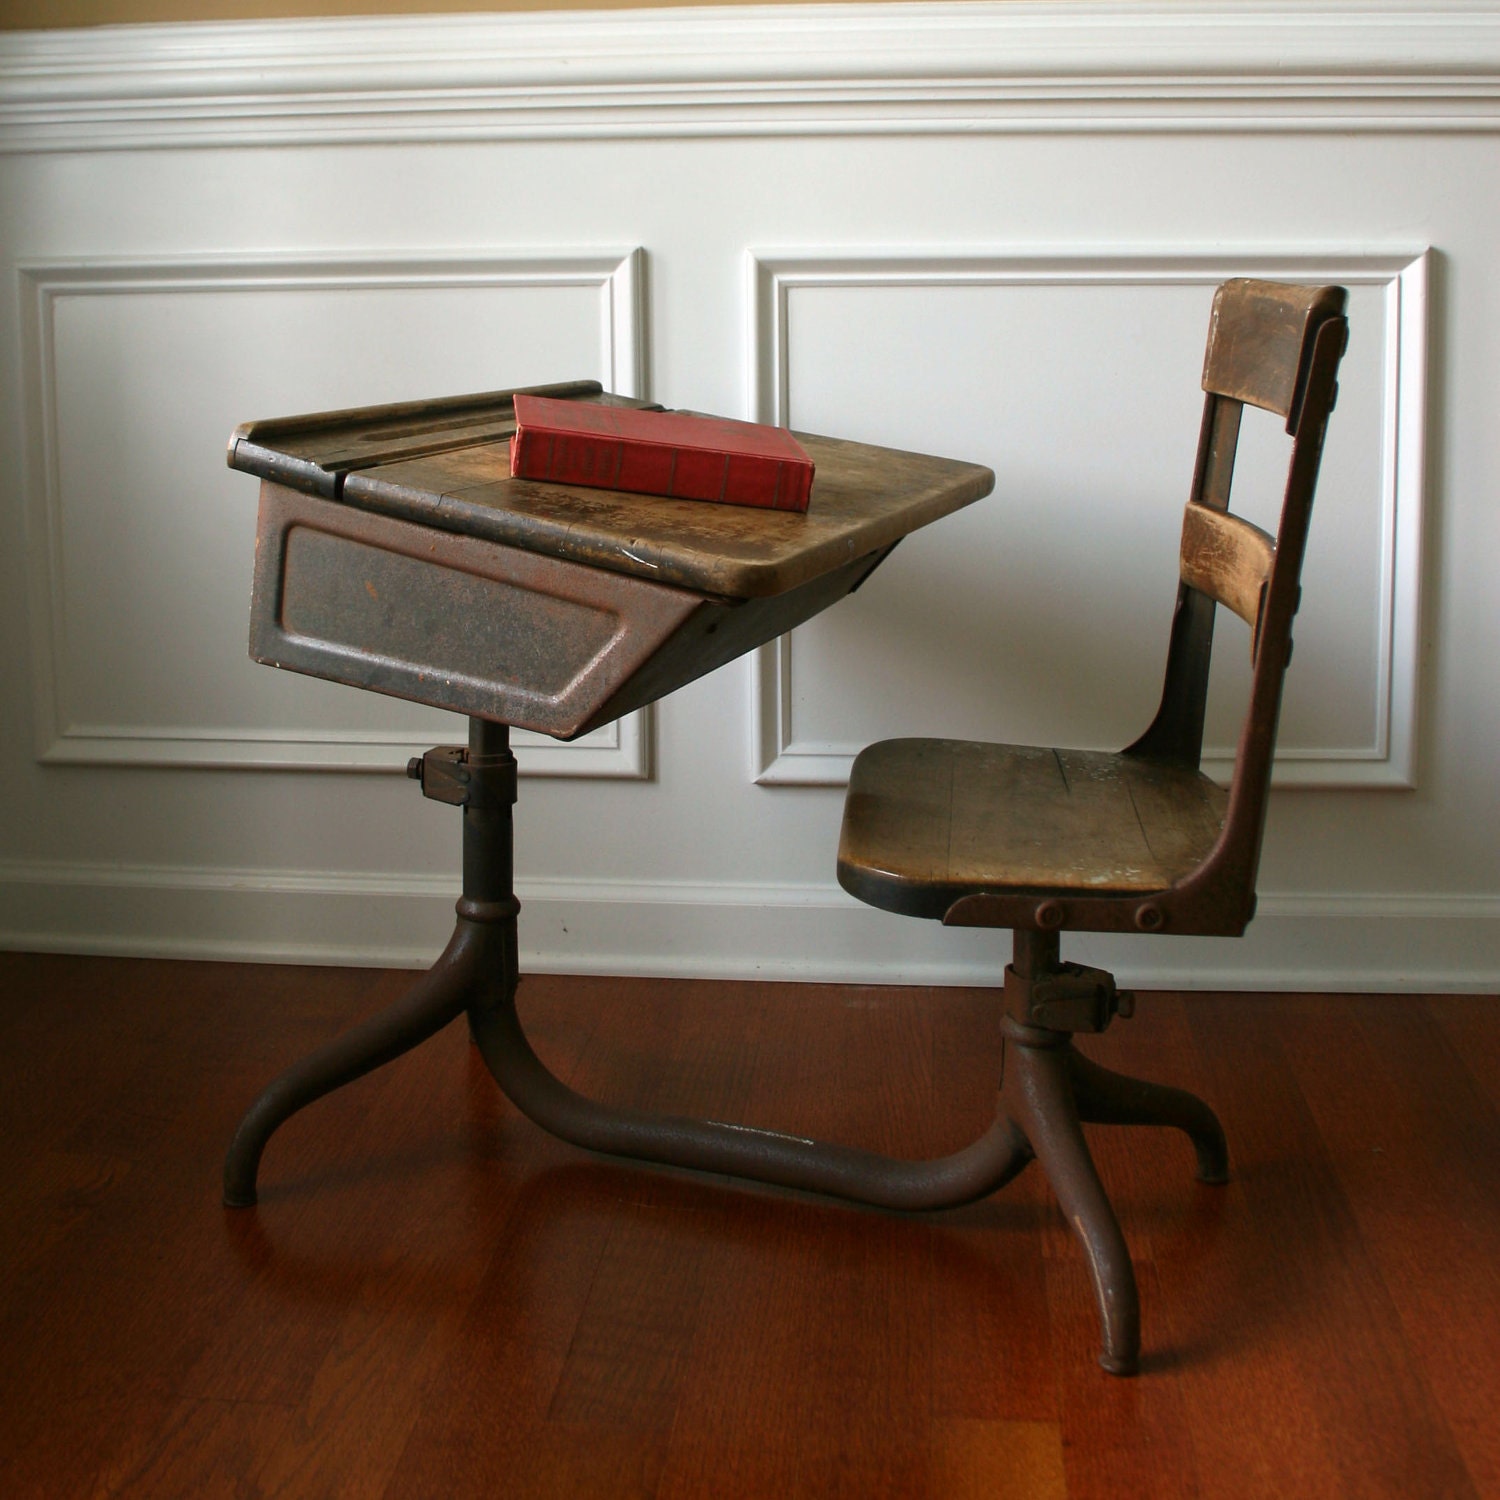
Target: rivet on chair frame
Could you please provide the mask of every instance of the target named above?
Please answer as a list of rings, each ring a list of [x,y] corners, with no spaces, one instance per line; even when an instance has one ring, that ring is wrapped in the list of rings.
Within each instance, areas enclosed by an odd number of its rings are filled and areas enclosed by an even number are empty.
[[[1165,922],[1165,916],[1161,908],[1156,903],[1149,902],[1139,905],[1134,914],[1135,925],[1142,931],[1153,932],[1162,928]]]
[[[1035,920],[1038,926],[1046,931],[1062,927],[1065,914],[1062,904],[1052,899],[1039,904],[1035,912]]]

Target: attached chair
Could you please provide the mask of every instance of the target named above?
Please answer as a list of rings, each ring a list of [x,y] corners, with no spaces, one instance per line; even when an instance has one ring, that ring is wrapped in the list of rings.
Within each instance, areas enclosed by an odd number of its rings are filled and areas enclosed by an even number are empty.
[[[1079,1122],[1174,1125],[1192,1137],[1202,1182],[1224,1183],[1228,1161],[1222,1128],[1208,1105],[1184,1091],[1126,1078],[1087,1060],[1073,1045],[1074,1032],[1099,1032],[1133,1003],[1108,972],[1060,960],[1062,930],[1240,936],[1251,919],[1284,673],[1290,658],[1305,542],[1326,425],[1347,336],[1344,289],[1235,280],[1220,287],[1214,298],[1202,384],[1206,395],[1194,481],[1183,524],[1178,592],[1160,708],[1146,732],[1120,754],[930,739],[895,739],[870,745],[854,761],[837,862],[840,883],[861,901],[898,914],[1014,931],[1014,956],[1004,975],[1006,1053],[1000,1110],[1042,1165],[1085,1249],[1103,1324],[1102,1366],[1117,1375],[1135,1371],[1139,1352],[1138,1296],[1129,1253],[1088,1151]],[[1251,628],[1252,685],[1227,793],[1199,771],[1216,603],[1227,607]],[[1276,538],[1227,511],[1243,406],[1246,402],[1284,417],[1293,444]]]

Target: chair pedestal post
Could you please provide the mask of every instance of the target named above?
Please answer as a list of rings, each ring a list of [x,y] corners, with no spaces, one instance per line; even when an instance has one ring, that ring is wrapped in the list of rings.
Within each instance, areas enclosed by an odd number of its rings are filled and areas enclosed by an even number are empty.
[[[1110,1373],[1127,1376],[1137,1371],[1140,1341],[1138,1291],[1128,1248],[1085,1141],[1071,1083],[1072,1040],[1068,1034],[1023,1028],[1007,1018],[1002,1105],[1026,1136],[1053,1189],[1065,1218],[1083,1245],[1101,1319],[1102,1345],[1099,1362]]]
[[[1062,962],[1058,933],[1019,929],[1014,933],[1014,960],[1006,972],[1005,1056],[1001,1096],[1002,1109],[1021,1129],[1046,1174],[1066,1218],[1083,1245],[1101,1319],[1101,1366],[1118,1376],[1136,1373],[1139,1356],[1139,1299],[1132,1263],[1116,1216],[1100,1180],[1081,1127],[1085,1123],[1169,1125],[1185,1131],[1195,1146],[1200,1181],[1217,1184],[1227,1181],[1227,1149],[1222,1129],[1211,1108],[1188,1092],[1119,1075],[1083,1056],[1073,1045],[1075,1031],[1103,1031],[1115,1014],[1130,1015],[1134,1002],[1105,971]]]

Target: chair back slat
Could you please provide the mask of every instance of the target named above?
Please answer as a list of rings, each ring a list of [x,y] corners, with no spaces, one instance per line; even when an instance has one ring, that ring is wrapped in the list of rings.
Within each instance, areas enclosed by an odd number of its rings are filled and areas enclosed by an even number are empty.
[[[1231,609],[1253,629],[1253,641],[1258,641],[1261,612],[1275,556],[1275,540],[1254,524],[1224,511],[1192,502],[1186,506],[1181,540],[1180,573],[1182,582]]]
[[[1202,381],[1204,391],[1248,403],[1286,418],[1289,433],[1295,430],[1306,381],[1310,326],[1342,312],[1342,296],[1337,288],[1292,286],[1248,280],[1233,280],[1219,288],[1214,301]]]

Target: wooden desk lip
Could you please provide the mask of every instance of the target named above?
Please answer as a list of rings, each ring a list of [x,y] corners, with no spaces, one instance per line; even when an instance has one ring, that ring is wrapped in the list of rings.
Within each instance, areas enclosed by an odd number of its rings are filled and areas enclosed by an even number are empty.
[[[472,459],[489,448],[501,464],[512,391],[243,424],[230,439],[228,464],[258,477],[357,508],[721,597],[750,598],[777,595],[898,541],[908,533],[990,494],[996,476],[980,465],[797,432],[819,469],[808,513],[796,514],[514,480],[507,475],[486,479],[473,473]],[[609,396],[594,382],[574,382],[546,392],[632,406],[648,404]],[[369,464],[320,462],[315,453],[348,453],[362,441],[372,445]],[[384,462],[376,440],[382,432],[394,434]]]

